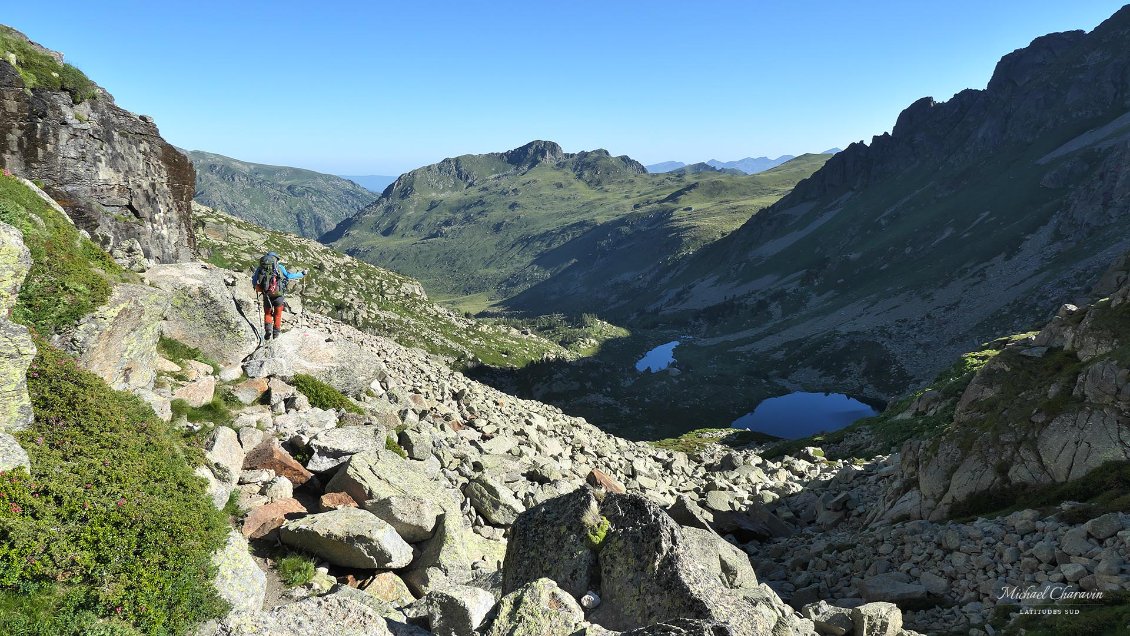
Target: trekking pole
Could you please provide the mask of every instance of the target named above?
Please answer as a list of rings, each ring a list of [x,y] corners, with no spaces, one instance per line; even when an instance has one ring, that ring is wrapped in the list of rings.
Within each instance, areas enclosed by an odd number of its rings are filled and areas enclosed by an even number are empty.
[[[258,339],[257,349],[263,347],[263,334],[261,334],[259,329],[252,324],[252,328]],[[256,293],[256,311],[257,313],[261,311],[262,303],[259,290],[257,288]],[[250,319],[248,322],[251,323]]]

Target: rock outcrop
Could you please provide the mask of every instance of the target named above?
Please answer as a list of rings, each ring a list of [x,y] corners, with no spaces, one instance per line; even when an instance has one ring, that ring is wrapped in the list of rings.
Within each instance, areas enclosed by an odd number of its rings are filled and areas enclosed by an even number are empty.
[[[191,259],[195,242],[191,226],[190,203],[194,192],[195,172],[189,160],[161,137],[151,118],[129,112],[117,106],[107,92],[98,88],[95,95],[78,103],[68,92],[28,87],[8,58],[0,58],[0,145],[0,167],[42,182],[46,191],[63,206],[70,218],[110,253],[136,241],[145,258],[164,263]]]
[[[30,254],[23,242],[23,235],[15,228],[0,221],[0,432],[21,430],[31,425],[34,415],[27,390],[26,372],[36,353],[36,348],[26,327],[14,323],[9,319],[23,281],[32,264]]]
[[[180,263],[151,267],[145,274],[145,282],[164,291],[169,299],[169,311],[165,314],[161,329],[163,334],[198,349],[223,366],[239,363],[256,348],[263,326],[262,312],[250,283],[250,273],[245,277],[226,270],[202,266],[198,263]]]
[[[156,378],[157,352],[161,320],[169,308],[169,300],[166,295],[144,285],[120,284],[115,286],[110,299],[94,313],[84,318],[64,344],[66,348],[77,355],[83,366],[98,375],[114,388],[120,390],[131,390],[152,387]]]
[[[504,591],[516,590],[546,577],[557,582],[576,596],[575,591],[597,589],[603,601],[589,619],[605,627],[625,631],[684,618],[725,624],[735,636],[776,633],[809,634],[814,629],[784,604],[772,590],[758,585],[755,577],[747,577],[735,588],[726,587],[714,571],[702,564],[718,560],[716,546],[687,540],[678,524],[657,506],[638,495],[606,494],[599,503],[591,492],[583,489],[545,503],[524,514],[524,521],[515,527],[508,545],[504,576]],[[707,547],[701,553],[694,548]]]
[[[1130,361],[1124,354],[1130,322],[1130,263],[1123,257],[1107,272],[1093,294],[1101,299],[1083,308],[1067,304],[1041,332],[1010,343],[980,369],[956,402],[952,426],[936,440],[910,442],[902,452],[902,480],[888,495],[887,518],[945,519],[953,507],[977,496],[1006,493],[1014,489],[1079,479],[1107,462],[1130,460],[1130,442],[1124,434],[1130,424]]]
[[[213,556],[213,564],[216,568],[214,584],[221,598],[230,604],[234,613],[257,612],[262,609],[266,592],[266,576],[249,553],[249,546],[246,539],[237,531],[232,530],[224,547]]]

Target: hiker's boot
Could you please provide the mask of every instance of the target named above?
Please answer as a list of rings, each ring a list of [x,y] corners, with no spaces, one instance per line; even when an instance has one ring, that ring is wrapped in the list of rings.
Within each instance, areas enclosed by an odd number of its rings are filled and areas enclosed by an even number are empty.
[[[265,341],[269,341],[271,339],[273,331],[272,332],[273,327],[268,326],[264,328],[264,339]]]
[[[277,340],[280,336],[281,332],[279,328],[274,328],[273,331],[273,338]]]

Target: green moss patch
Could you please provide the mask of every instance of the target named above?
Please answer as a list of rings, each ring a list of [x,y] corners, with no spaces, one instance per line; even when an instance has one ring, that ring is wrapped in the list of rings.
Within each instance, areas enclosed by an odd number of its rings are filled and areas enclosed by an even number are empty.
[[[293,379],[293,383],[297,390],[306,396],[312,406],[323,409],[342,409],[348,412],[363,414],[364,412],[355,402],[330,385],[306,374],[296,374]]]
[[[89,240],[82,237],[67,217],[52,208],[31,190],[13,177],[0,175],[0,220],[20,230],[34,262],[23,284],[13,314],[15,321],[34,327],[42,333],[53,333],[73,324],[109,299],[111,292],[111,281],[120,280],[125,274],[110,256]]]
[[[611,527],[610,521],[602,515],[597,523],[586,530],[586,542],[591,550],[598,551],[603,544]]]
[[[230,426],[234,420],[234,416],[229,408],[218,395],[211,402],[200,407],[191,406],[184,400],[178,399],[171,401],[171,408],[174,419],[184,416],[187,421],[194,423],[209,422],[222,426]]]
[[[135,396],[114,390],[40,338],[38,354],[28,372],[28,385],[35,413],[35,425],[17,436],[31,458],[32,473],[12,472],[0,476],[0,633],[69,634],[72,626],[88,624],[96,617],[126,622],[146,634],[182,634],[199,621],[221,615],[226,608],[211,585],[211,553],[222,545],[228,529],[223,514],[212,506],[205,493],[205,484],[188,468],[204,459]],[[49,614],[61,629],[51,632],[44,622],[28,626],[28,617]],[[108,624],[81,633],[130,634]]]

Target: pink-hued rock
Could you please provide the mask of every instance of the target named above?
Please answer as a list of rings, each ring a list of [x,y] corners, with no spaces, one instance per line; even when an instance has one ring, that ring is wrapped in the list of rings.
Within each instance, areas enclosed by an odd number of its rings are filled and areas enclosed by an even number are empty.
[[[332,492],[322,495],[319,502],[320,508],[323,512],[347,507],[358,508],[359,504],[348,494],[344,492]]]
[[[257,446],[246,455],[243,466],[243,470],[268,469],[273,470],[276,475],[286,477],[296,487],[300,486],[307,482],[313,475],[278,444],[276,439],[268,439]]]
[[[247,539],[256,539],[261,538],[280,527],[286,521],[307,514],[308,510],[296,499],[290,498],[276,501],[252,510],[243,520],[242,533]]]

